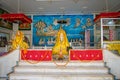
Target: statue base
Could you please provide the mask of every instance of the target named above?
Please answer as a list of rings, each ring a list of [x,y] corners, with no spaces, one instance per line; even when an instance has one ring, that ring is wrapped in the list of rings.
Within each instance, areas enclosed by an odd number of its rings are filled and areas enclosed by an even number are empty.
[[[68,61],[69,59],[69,55],[64,55],[54,54],[56,55],[52,55],[52,59],[55,61]]]

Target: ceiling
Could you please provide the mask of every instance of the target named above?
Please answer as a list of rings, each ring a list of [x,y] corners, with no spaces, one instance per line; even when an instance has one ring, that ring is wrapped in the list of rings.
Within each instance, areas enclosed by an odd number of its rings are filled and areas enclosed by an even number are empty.
[[[8,11],[9,12],[13,13],[17,13],[21,12],[27,14],[83,14],[94,13],[107,12],[111,12],[120,11],[120,0],[0,0],[0,7]]]

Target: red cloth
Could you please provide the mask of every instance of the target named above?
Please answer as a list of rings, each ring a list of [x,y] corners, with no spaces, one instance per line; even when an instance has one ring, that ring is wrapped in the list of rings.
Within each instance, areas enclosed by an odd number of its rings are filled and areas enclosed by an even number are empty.
[[[101,18],[115,18],[120,17],[120,12],[106,12],[104,13],[99,13],[101,14],[97,16],[94,20],[94,22],[96,22]]]
[[[24,14],[20,13],[15,13],[13,14],[2,14],[1,13],[0,18],[2,18],[9,21],[13,22],[18,21],[20,21],[24,23],[31,23],[33,21]]]
[[[42,61],[51,61],[52,59],[52,50],[27,50],[27,53],[24,53],[24,50],[21,50],[21,60],[29,60]]]
[[[70,50],[70,60],[103,60],[102,50],[99,50],[95,49],[97,50],[93,49],[88,49],[86,50]]]
[[[77,50],[72,49],[71,51],[70,49],[70,60],[87,60],[91,61],[96,60],[103,60],[102,50],[100,49],[89,49],[85,50],[87,49],[79,50],[81,49]],[[24,50],[21,50],[21,60],[27,60],[42,61],[52,61],[52,50],[27,50],[26,54],[25,52],[24,54]]]

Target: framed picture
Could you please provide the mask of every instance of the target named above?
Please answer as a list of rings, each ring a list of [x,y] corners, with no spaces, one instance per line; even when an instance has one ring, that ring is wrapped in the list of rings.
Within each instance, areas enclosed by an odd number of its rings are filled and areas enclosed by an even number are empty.
[[[21,23],[19,27],[19,30],[31,30],[31,24],[29,23]],[[27,16],[30,18],[31,18],[31,16]]]
[[[12,30],[13,28],[13,27],[12,23],[2,19],[0,19],[0,27],[5,28]]]
[[[8,21],[4,20],[1,18],[0,19],[0,27],[5,28],[12,30],[13,28],[12,23]],[[8,12],[0,8],[0,14],[3,14],[8,13]]]
[[[8,43],[10,39],[10,35],[7,33],[0,32],[0,47],[5,47]]]
[[[27,23],[22,23],[21,25],[20,23],[19,30],[31,30],[31,24]]]

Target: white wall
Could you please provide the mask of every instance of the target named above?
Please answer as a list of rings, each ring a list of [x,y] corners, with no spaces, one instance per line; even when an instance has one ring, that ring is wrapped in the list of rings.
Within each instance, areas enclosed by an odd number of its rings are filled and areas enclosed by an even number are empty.
[[[16,65],[17,65],[17,61],[19,61],[19,50],[14,50],[13,52],[9,53],[9,54],[2,57],[0,57],[0,77],[7,77],[7,74],[11,72],[12,70],[13,72],[12,68]]]
[[[110,51],[106,50],[103,50],[104,62],[105,60],[106,64],[110,69],[111,73],[115,75],[117,79],[120,79],[120,56],[119,56],[115,54]]]
[[[13,31],[5,28],[1,28],[0,26],[0,33],[4,33],[9,35],[9,39],[8,37],[7,40],[9,42],[12,36],[13,32]],[[0,47],[0,52],[6,52],[8,50],[7,46],[5,47]]]
[[[8,50],[7,46],[5,47],[0,47],[0,52],[7,52]]]
[[[1,33],[5,33],[10,35],[10,39],[12,36],[13,31],[8,29],[2,28],[0,26],[0,31]]]

